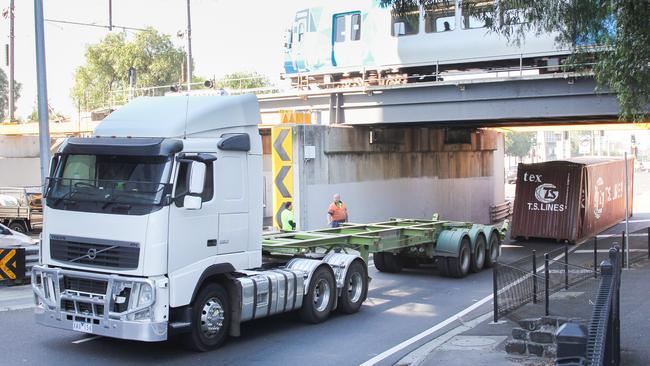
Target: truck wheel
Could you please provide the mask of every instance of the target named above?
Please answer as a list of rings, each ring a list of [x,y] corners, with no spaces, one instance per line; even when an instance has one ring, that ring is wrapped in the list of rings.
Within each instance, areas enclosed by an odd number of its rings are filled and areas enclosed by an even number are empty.
[[[464,277],[468,274],[470,267],[471,258],[471,254],[469,240],[466,236],[461,240],[458,257],[451,257],[447,258],[448,272],[450,277],[460,278]]]
[[[308,293],[303,299],[303,303],[299,313],[303,321],[311,323],[319,323],[327,319],[333,307],[336,296],[336,285],[334,277],[331,271],[326,266],[320,266],[312,275]]]
[[[497,262],[499,254],[500,241],[499,236],[495,233],[491,233],[490,240],[488,250],[485,261],[485,267],[493,267],[496,262]]]
[[[192,308],[192,318],[191,331],[185,338],[186,344],[192,349],[203,352],[218,348],[225,339],[227,335],[230,324],[230,315],[229,300],[227,292],[222,285],[214,283],[210,283],[203,288],[197,296]]]
[[[439,272],[440,275],[444,277],[448,277],[449,275],[449,268],[447,260],[449,258],[443,257],[438,257],[437,261],[437,265]]]
[[[389,252],[380,252],[373,255],[375,266],[380,272],[393,273],[397,273],[401,271],[403,267],[402,259],[399,255],[395,255]]]
[[[360,261],[356,260],[351,263],[346,276],[338,303],[338,308],[342,313],[350,314],[358,312],[362,304],[366,297],[368,288],[367,276],[365,266]]]
[[[483,268],[485,263],[486,253],[486,241],[484,235],[478,235],[476,244],[474,249],[474,253],[472,254],[470,270],[471,272],[476,273],[480,272]]]
[[[7,227],[10,229],[14,231],[18,232],[22,234],[26,234],[29,232],[28,231],[26,227],[23,223],[19,222],[15,221],[17,222],[13,222]]]

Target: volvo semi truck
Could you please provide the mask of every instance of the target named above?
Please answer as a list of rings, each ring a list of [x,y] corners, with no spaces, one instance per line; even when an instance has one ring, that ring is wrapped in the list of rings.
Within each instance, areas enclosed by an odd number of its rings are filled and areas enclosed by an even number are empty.
[[[32,269],[32,286],[35,294],[37,323],[48,326],[116,338],[144,341],[163,341],[176,334],[195,350],[204,351],[216,348],[229,336],[240,336],[240,323],[285,312],[295,312],[307,322],[318,323],[326,320],[331,312],[356,313],[367,297],[369,279],[367,261],[372,252],[377,269],[393,273],[408,265],[424,261],[437,261],[443,273],[457,278],[492,264],[498,255],[500,231],[492,226],[434,220],[395,219],[375,224],[345,224],[340,228],[262,235],[262,141],[257,127],[261,120],[256,96],[189,96],[141,97],[112,113],[98,125],[91,138],[68,138],[53,157],[46,185],[40,264]]]

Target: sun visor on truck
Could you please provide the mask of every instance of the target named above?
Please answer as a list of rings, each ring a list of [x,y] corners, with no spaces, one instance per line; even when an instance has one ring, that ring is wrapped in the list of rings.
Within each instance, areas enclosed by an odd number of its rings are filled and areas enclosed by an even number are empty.
[[[149,156],[166,156],[180,152],[183,148],[182,140],[157,138],[109,138],[101,137],[99,138],[69,138],[61,148],[60,153],[65,154],[109,155]]]

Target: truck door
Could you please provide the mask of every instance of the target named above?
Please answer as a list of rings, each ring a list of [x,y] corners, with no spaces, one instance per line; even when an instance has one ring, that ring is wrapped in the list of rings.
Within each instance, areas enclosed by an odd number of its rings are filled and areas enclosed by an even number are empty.
[[[220,151],[215,162],[215,196],[219,220],[219,239],[217,247],[217,254],[223,254],[246,252],[249,239],[249,206],[247,158],[246,152],[230,151]]]
[[[342,67],[355,66],[359,66],[363,64],[363,49],[361,39],[361,12],[352,12],[337,14],[333,15],[332,36],[332,62],[334,66]]]
[[[169,249],[168,260],[169,272],[179,269],[189,264],[196,263],[218,255],[217,248],[219,221],[214,185],[215,177],[214,161],[208,161],[206,165],[205,180],[201,200],[201,209],[189,209],[184,207],[184,203],[182,198],[175,199],[170,208],[169,229]],[[174,197],[180,197],[188,190],[190,163],[183,160],[177,163],[174,193]]]

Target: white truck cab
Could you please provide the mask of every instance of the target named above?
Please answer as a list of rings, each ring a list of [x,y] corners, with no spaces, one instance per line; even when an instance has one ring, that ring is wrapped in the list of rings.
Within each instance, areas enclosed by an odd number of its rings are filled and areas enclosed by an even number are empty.
[[[173,332],[184,333],[191,347],[203,351],[217,347],[228,334],[239,335],[239,322],[299,309],[303,318],[312,322],[323,321],[349,291],[343,289],[344,279],[352,275],[363,278],[353,298],[345,298],[345,312],[357,312],[367,293],[367,267],[357,255],[332,253],[315,258],[294,258],[262,265],[262,146],[258,128],[260,121],[258,102],[254,95],[238,96],[176,96],[139,98],[114,112],[100,123],[91,138],[68,138],[53,158],[46,188],[41,249],[42,264],[33,268],[32,285],[35,293],[37,322],[45,325],[112,337],[145,341],[163,341]]]

